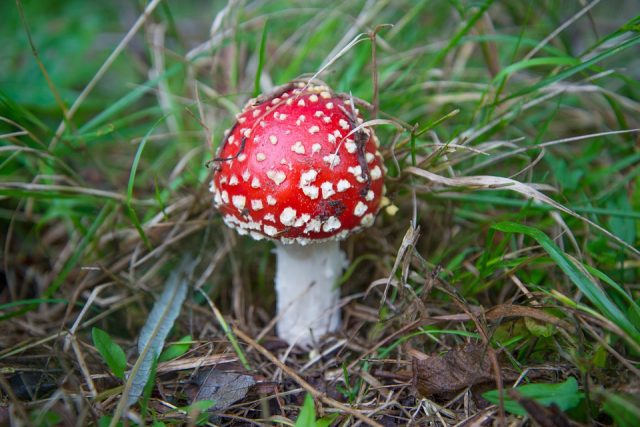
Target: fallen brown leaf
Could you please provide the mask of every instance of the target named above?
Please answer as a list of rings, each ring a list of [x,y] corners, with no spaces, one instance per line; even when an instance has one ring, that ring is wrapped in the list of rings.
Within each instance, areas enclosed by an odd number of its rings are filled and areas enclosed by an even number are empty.
[[[215,404],[208,410],[213,411],[218,411],[226,409],[234,403],[244,398],[247,394],[250,387],[257,384],[253,376],[235,372],[227,372],[219,370],[215,368],[200,371],[192,380],[197,389],[192,398],[192,402],[204,400],[211,400]]]
[[[428,397],[434,395],[447,395],[454,394],[465,388],[484,383],[495,382],[491,361],[485,345],[480,343],[468,343],[442,354],[432,355],[414,356],[412,360],[413,374],[413,384],[421,396]],[[512,380],[517,378],[517,374],[507,368],[501,367],[501,372],[504,379]]]

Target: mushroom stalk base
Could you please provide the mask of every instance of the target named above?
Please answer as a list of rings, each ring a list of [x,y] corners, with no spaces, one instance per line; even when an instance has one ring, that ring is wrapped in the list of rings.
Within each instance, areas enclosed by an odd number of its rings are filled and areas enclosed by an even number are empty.
[[[327,333],[333,332],[340,326],[340,316],[338,304],[340,293],[336,284],[344,269],[346,262],[346,256],[340,249],[338,240],[306,245],[276,243],[277,261],[275,283],[277,295],[277,335],[289,343],[308,346]]]

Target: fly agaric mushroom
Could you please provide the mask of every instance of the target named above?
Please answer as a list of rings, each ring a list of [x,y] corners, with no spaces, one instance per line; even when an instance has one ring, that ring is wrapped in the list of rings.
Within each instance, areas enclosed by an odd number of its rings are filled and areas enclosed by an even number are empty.
[[[265,238],[275,240],[277,260],[275,283],[277,295],[277,335],[288,342],[308,346],[312,340],[337,329],[340,323],[338,304],[339,290],[336,283],[346,265],[346,258],[338,243],[352,233],[372,225],[379,208],[384,189],[384,169],[382,156],[378,150],[379,142],[372,129],[362,126],[363,121],[350,97],[334,93],[324,84],[298,81],[281,87],[271,94],[252,99],[243,108],[218,150],[211,187],[215,205],[222,214],[225,223],[242,235],[248,235],[258,240]]]

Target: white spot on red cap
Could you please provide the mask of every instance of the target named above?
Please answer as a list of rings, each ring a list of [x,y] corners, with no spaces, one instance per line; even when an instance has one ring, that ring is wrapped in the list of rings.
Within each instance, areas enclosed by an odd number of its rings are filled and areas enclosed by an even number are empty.
[[[286,226],[293,226],[295,222],[296,218],[297,212],[296,210],[290,207],[285,207],[282,211],[279,217],[281,223]]]
[[[349,172],[354,175],[354,176],[359,177],[362,175],[362,169],[359,165],[354,167],[352,166],[348,167],[348,172]]]
[[[256,160],[260,162],[264,161],[266,159],[266,155],[264,153],[260,152],[259,151],[256,155]]]
[[[332,134],[328,134],[327,137],[328,141],[333,144],[337,143],[336,142],[336,137]]]
[[[338,192],[343,192],[352,187],[349,181],[345,179],[340,179],[342,180],[339,180],[336,187]]]
[[[264,239],[264,236],[261,234],[255,231],[250,231],[249,233],[250,235],[253,239],[258,241]]]
[[[236,175],[232,175],[230,178],[229,183],[230,186],[234,186],[238,185],[239,181],[238,177]]]
[[[294,224],[294,227],[300,227],[307,223],[310,219],[312,217],[308,214],[303,214],[297,219],[296,220]]]
[[[303,107],[306,106],[306,105],[303,99],[300,99],[297,104],[297,106]]]
[[[348,153],[352,154],[356,152],[357,150],[357,146],[355,142],[351,140],[348,140],[344,145]]]
[[[312,134],[318,133],[320,129],[319,128],[317,125],[312,125],[308,130],[309,133]]]
[[[332,183],[327,181],[328,182],[323,182],[321,185],[322,195],[323,199],[326,199],[335,194],[335,190],[333,189],[333,185]]]
[[[368,213],[363,217],[361,221],[361,225],[364,227],[368,227],[372,225],[374,221],[374,217],[372,213]]]
[[[379,166],[377,165],[372,168],[370,172],[372,180],[376,180],[381,178],[382,176],[382,172]]]
[[[277,228],[269,225],[264,225],[263,228],[264,233],[269,236],[274,237],[278,232]]]
[[[373,153],[367,152],[365,155],[365,156],[367,163],[372,163],[375,159],[375,155]]]
[[[314,103],[318,101],[318,99],[319,99],[317,95],[313,94],[309,96],[309,100]]]
[[[319,118],[320,117],[324,116],[326,114],[321,110],[317,110],[314,114],[314,116]]]
[[[245,170],[242,175],[242,178],[244,182],[247,182],[251,176],[249,170]]]
[[[232,197],[232,202],[233,206],[240,210],[244,209],[246,201],[246,197],[243,195],[235,195],[233,196]]]
[[[266,174],[268,178],[272,180],[276,185],[280,185],[286,179],[286,175],[284,172],[277,170],[268,170]]]
[[[278,140],[278,138],[274,135],[270,135],[269,138],[269,142],[270,140],[271,144],[277,144]]]
[[[300,187],[302,187],[306,186],[315,181],[316,178],[318,173],[315,169],[311,169],[300,174]]]
[[[259,109],[254,109],[252,113],[252,116],[255,118],[259,116],[261,112],[261,110]]]
[[[266,200],[268,205],[273,206],[277,203],[276,199],[272,196],[271,195],[267,195]]]
[[[321,149],[321,145],[318,143],[314,143],[312,146],[312,154],[318,153]]]
[[[333,109],[334,107],[334,106],[333,102],[327,102],[326,107],[328,109]]]
[[[305,230],[304,228],[304,233],[315,232],[319,232],[322,224],[320,220],[314,218],[309,221],[306,225]]]
[[[242,153],[241,153],[237,156],[237,160],[240,162],[244,162],[242,161],[246,160],[246,156],[247,158],[246,154]]]
[[[292,151],[298,154],[305,154],[305,150],[304,146],[301,141],[296,141],[291,147],[291,151]]]
[[[265,214],[263,218],[265,221],[276,222],[275,216],[271,213],[267,213],[269,214]]]
[[[366,195],[365,198],[366,201],[372,201],[374,199],[375,195],[373,191],[371,190],[369,190]]]
[[[331,168],[340,164],[340,156],[334,153],[330,154],[323,157],[323,161],[329,165]]]
[[[327,219],[325,223],[323,224],[322,229],[325,232],[330,232],[339,229],[342,225],[340,221],[337,217],[333,216],[332,216]]]
[[[263,207],[263,203],[261,199],[255,199],[251,200],[251,206],[253,210],[258,211],[256,210],[261,210]]]
[[[344,119],[340,119],[339,121],[339,125],[342,129],[347,130],[351,129],[349,123],[345,120]]]
[[[317,186],[310,185],[301,187],[304,194],[313,200],[317,199],[319,195],[319,189]]]
[[[251,187],[256,189],[261,187],[261,184],[258,178],[256,177],[254,177],[251,182]]]
[[[368,209],[368,206],[364,203],[362,201],[358,201],[358,202],[355,207],[353,212],[355,216],[361,217],[365,214]]]
[[[229,198],[228,194],[226,190],[223,190],[221,194],[221,196],[223,203],[228,204],[229,202]]]
[[[331,98],[331,94],[329,92],[325,91],[321,91],[320,94],[321,97],[325,99],[327,99]]]

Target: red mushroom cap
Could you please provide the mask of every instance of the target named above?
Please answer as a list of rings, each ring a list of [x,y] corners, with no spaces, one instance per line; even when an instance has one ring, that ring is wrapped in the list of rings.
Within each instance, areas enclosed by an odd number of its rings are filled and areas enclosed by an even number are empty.
[[[305,244],[320,240],[343,239],[352,232],[372,225],[383,194],[384,169],[382,156],[377,149],[379,142],[372,129],[362,126],[363,121],[354,105],[347,96],[334,94],[327,86],[298,82],[286,86],[270,95],[262,96],[247,103],[223,141],[214,162],[216,166],[211,187],[215,206],[222,212],[225,223],[242,234],[248,234],[257,239],[266,237],[288,243]]]

